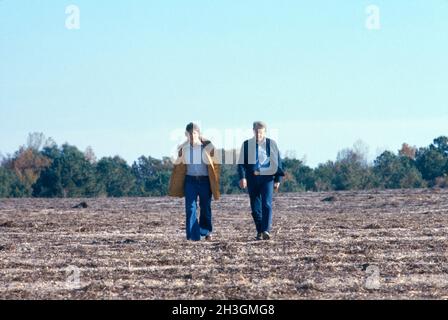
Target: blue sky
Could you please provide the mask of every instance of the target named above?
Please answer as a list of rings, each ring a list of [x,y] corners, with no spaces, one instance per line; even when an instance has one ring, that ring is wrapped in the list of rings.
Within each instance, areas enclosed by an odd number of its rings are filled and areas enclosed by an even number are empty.
[[[239,132],[250,127],[254,120],[265,120],[283,152],[304,157],[310,166],[336,157],[336,152],[360,139],[370,146],[371,158],[384,148],[396,151],[403,141],[418,146],[428,145],[436,136],[448,134],[448,0],[343,1],[253,0],[229,1],[181,0],[159,1],[74,1],[0,0],[0,153],[11,153],[24,143],[29,132],[42,132],[60,144],[68,142],[83,150],[91,145],[98,157],[121,154],[130,164],[141,155],[160,157],[170,154],[180,138],[186,123],[192,120],[200,123],[205,134],[216,140],[218,145],[239,146],[244,135],[224,137],[226,132]],[[65,27],[66,7],[73,4],[80,8],[80,30],[70,30]],[[370,30],[365,27],[367,6],[374,4],[380,9],[380,30]]]

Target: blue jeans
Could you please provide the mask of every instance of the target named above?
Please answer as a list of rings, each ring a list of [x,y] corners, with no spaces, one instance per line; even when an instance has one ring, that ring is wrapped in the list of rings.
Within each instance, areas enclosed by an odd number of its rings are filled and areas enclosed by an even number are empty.
[[[209,235],[212,231],[212,216],[211,207],[212,193],[208,177],[200,179],[195,178],[187,175],[185,179],[185,183],[184,187],[185,195],[186,223],[186,234],[187,240],[199,241],[201,237]],[[197,217],[197,199],[199,195],[200,216],[199,223]]]
[[[270,233],[272,226],[272,202],[273,194],[274,176],[249,176],[247,179],[247,183],[250,200],[250,203],[252,212],[252,216],[256,226],[257,233],[261,233],[266,231]]]

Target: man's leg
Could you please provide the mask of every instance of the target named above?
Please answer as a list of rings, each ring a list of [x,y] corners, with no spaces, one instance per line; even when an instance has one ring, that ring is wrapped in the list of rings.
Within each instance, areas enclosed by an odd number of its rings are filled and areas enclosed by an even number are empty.
[[[270,232],[272,227],[272,208],[273,188],[274,182],[271,177],[265,177],[260,186],[260,190],[262,201],[261,199],[262,205],[262,213],[261,232]]]
[[[199,222],[201,234],[203,236],[209,235],[212,231],[212,213],[211,209],[212,193],[209,181],[205,182],[201,182],[199,190],[200,212],[200,217]]]
[[[200,240],[200,233],[199,226],[196,215],[197,204],[196,200],[198,195],[196,183],[189,181],[185,181],[185,185],[184,189],[185,193],[185,198],[186,220],[186,234],[187,240],[191,240],[198,241]]]
[[[250,199],[251,211],[254,222],[256,227],[257,233],[261,233],[262,231],[262,200],[258,184],[256,180],[256,176],[255,178],[248,179],[248,184],[247,186]]]

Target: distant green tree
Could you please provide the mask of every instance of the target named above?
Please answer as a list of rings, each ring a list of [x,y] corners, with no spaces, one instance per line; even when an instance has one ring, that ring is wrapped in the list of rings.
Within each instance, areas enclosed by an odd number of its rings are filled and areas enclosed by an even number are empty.
[[[43,170],[39,178],[33,187],[33,195],[40,197],[93,197],[98,195],[101,191],[101,187],[97,182],[95,174],[95,167],[85,157],[84,153],[79,150],[74,146],[65,143],[60,149],[54,145],[44,148],[42,154],[50,158],[52,162],[49,167]]]
[[[8,198],[25,197],[29,195],[26,188],[16,175],[12,170],[2,166],[0,166],[0,198]]]
[[[136,180],[136,185],[132,192],[132,195],[137,196],[163,196],[168,194],[169,179],[170,179],[173,163],[169,157],[165,157],[161,160],[148,156],[148,157],[142,156],[132,164],[132,172]]]
[[[354,190],[367,189],[372,187],[372,174],[369,167],[366,162],[364,156],[351,149],[344,149],[338,153],[337,161],[334,166],[335,174],[332,181],[333,190]]]
[[[446,155],[433,145],[429,146],[431,147],[425,148],[419,148],[416,153],[416,165],[418,169],[421,173],[423,177],[430,185],[434,184],[436,178],[444,175],[447,171],[448,159]]]
[[[118,197],[130,195],[132,190],[135,186],[136,179],[132,172],[131,168],[126,161],[118,156],[113,157],[104,157],[97,162],[96,166],[97,180],[99,185],[101,186],[101,190],[111,197]]]
[[[405,188],[419,188],[425,186],[425,182],[421,174],[415,166],[415,161],[406,156],[399,156],[389,151],[384,151],[374,162],[374,167],[373,169],[375,173],[381,180],[381,187],[388,189]]]
[[[385,151],[375,159],[374,164],[374,171],[381,180],[381,186],[384,188],[398,188],[400,183],[401,178],[403,174],[402,170],[403,170],[398,156],[389,151]]]
[[[286,172],[285,178],[283,179],[283,183],[282,190],[288,192],[308,191],[312,190],[316,190],[315,174],[312,168],[306,166],[302,160],[287,157],[283,159],[283,167]]]
[[[441,136],[433,140],[433,145],[432,143],[433,148],[434,148],[446,156],[448,155],[448,137],[444,136]]]
[[[335,163],[332,161],[327,161],[326,163],[320,164],[314,169],[315,183],[316,187],[316,191],[329,191],[334,190],[333,181],[334,181],[336,176],[335,167]]]

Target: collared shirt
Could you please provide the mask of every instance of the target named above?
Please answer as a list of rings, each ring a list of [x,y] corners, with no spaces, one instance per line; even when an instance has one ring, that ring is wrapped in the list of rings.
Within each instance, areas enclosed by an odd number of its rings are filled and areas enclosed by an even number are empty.
[[[208,169],[207,165],[204,161],[203,156],[203,145],[193,145],[195,146],[188,145],[185,151],[185,162],[187,166],[187,175],[196,176],[208,176]]]

